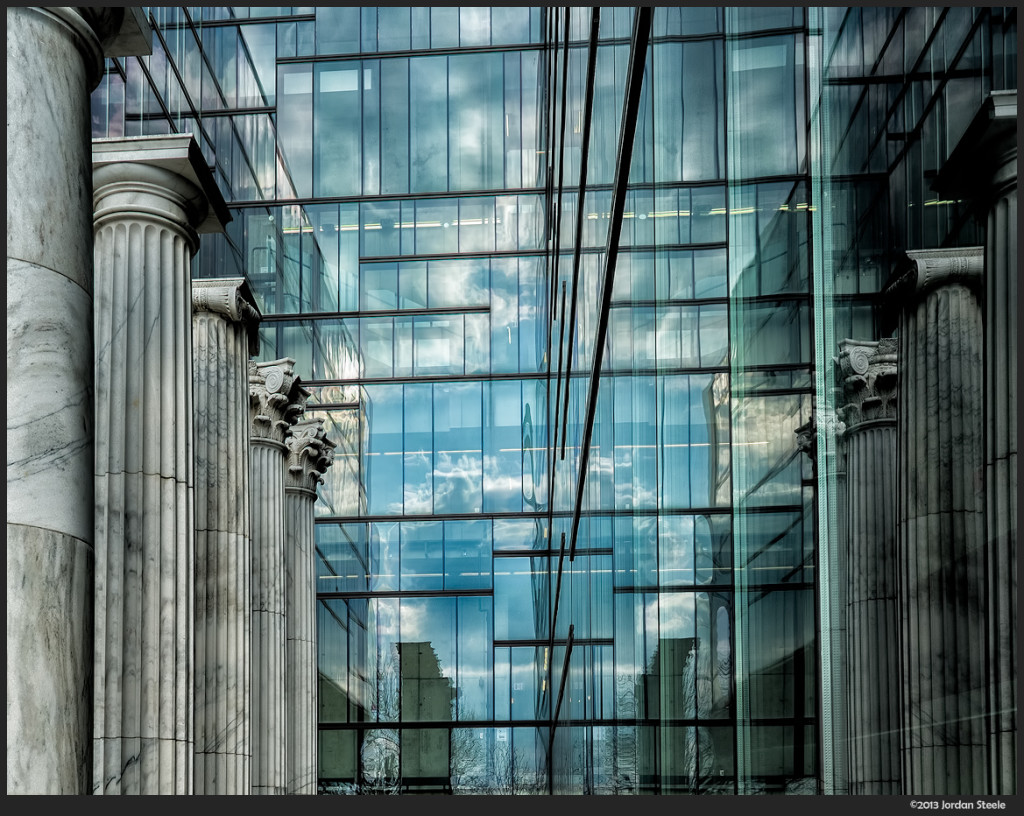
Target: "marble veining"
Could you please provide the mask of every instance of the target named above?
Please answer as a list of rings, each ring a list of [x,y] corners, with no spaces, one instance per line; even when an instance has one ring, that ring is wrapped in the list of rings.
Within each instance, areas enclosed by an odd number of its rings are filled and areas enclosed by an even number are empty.
[[[208,216],[199,189],[190,178],[137,161],[153,148],[191,158],[190,138],[105,140],[95,169],[96,387],[96,603],[94,792],[192,794],[195,738],[194,570],[195,554],[191,261],[197,243],[196,223]]]
[[[196,794],[246,794],[250,793],[252,636],[251,585],[248,358],[259,312],[238,293],[248,290],[241,280],[192,282],[193,364],[196,452],[195,725],[196,732],[195,789]]]

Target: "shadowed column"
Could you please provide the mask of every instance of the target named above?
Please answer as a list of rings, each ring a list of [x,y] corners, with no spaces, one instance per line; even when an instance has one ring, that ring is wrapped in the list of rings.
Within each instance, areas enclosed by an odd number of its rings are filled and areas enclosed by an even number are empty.
[[[896,534],[896,432],[897,340],[887,339],[878,342],[842,340],[839,359],[845,405],[840,412],[846,427],[843,437],[847,467],[847,523],[846,612],[847,624],[846,689],[848,699],[849,793],[859,795],[899,794],[900,790],[900,732]]]
[[[903,794],[980,794],[988,791],[987,741],[984,717],[986,693],[984,519],[982,436],[982,316],[978,293],[982,277],[983,256],[980,248],[909,251],[906,272],[887,288],[887,297],[899,303],[898,509],[897,518],[903,724]]]
[[[960,141],[935,184],[944,195],[973,198],[977,213],[986,223],[985,252],[985,302],[984,391],[986,538],[987,577],[984,595],[987,600],[989,685],[987,714],[992,794],[1013,794],[1017,791],[1016,776],[1017,703],[1016,684],[1017,559],[1016,554],[1017,483],[1017,321],[1018,317],[1017,202],[1017,90],[991,92]]]

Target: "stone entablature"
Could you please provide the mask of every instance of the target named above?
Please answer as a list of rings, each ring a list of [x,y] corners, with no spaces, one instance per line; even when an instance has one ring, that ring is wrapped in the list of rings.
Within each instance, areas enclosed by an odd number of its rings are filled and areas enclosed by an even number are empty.
[[[316,486],[323,482],[322,476],[333,463],[335,443],[327,438],[322,419],[301,419],[291,426],[291,431],[286,440],[286,444],[289,450],[285,489],[304,489],[315,492]]]
[[[278,360],[259,363],[249,362],[249,376],[251,437],[254,442],[273,441],[283,445],[291,427],[304,411],[309,392],[301,386],[299,378],[294,372],[295,361],[289,358],[283,358]]]
[[[847,339],[840,342],[839,369],[842,376],[842,385],[844,404],[838,412],[847,429],[852,429],[864,422],[879,420],[895,421],[897,398],[897,338],[886,338],[878,341],[863,341]]]

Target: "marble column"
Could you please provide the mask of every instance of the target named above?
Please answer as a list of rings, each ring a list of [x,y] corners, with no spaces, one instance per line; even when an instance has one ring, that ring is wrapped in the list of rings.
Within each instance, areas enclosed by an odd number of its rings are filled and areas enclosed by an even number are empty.
[[[294,372],[294,360],[286,359],[249,364],[250,428],[252,579],[252,745],[251,794],[286,794],[286,717],[285,542],[285,476],[288,452],[285,442],[295,421],[303,412],[308,394],[301,386]]]
[[[292,794],[317,794],[317,729],[318,717],[317,692],[316,601],[314,506],[317,497],[316,488],[333,462],[335,443],[327,438],[322,419],[303,419],[294,424],[286,441],[289,451],[286,479],[285,584],[286,612],[286,731],[287,793]]]
[[[194,589],[193,438],[191,259],[199,245],[199,232],[221,231],[229,216],[212,176],[191,134],[93,141],[96,383],[94,745],[93,793],[109,794],[190,794],[193,789],[193,593]]]
[[[89,95],[102,76],[104,54],[147,54],[149,29],[137,8],[7,7],[7,793],[12,794],[84,794],[90,791],[92,726],[94,372],[93,368],[92,189],[89,149],[90,120]]]
[[[984,517],[982,438],[982,316],[979,298],[984,252],[979,248],[909,251],[906,272],[887,288],[886,299],[899,302],[899,396],[897,414],[897,536],[899,584],[903,794],[913,795],[970,795],[988,792],[984,714],[986,697]]]
[[[250,790],[251,612],[249,497],[249,398],[248,365],[250,356],[258,353],[258,324],[261,317],[245,279],[200,279],[192,282],[193,388],[195,416],[195,745],[194,790],[195,794],[248,794]]]
[[[1017,90],[993,92],[988,96],[942,170],[935,186],[945,195],[970,198],[985,226],[985,296],[984,393],[986,532],[987,579],[984,594],[988,602],[988,662],[990,673],[987,713],[992,794],[1013,794],[1017,792],[1016,777],[1017,702],[1016,683],[1017,560],[1016,555],[1017,480],[1017,318],[1018,314],[1017,205]]]
[[[843,383],[844,405],[840,412],[846,428],[843,438],[847,467],[847,535],[846,600],[847,638],[846,687],[848,701],[849,793],[857,795],[894,795],[900,793],[900,730],[896,531],[896,431],[897,341],[892,338],[875,342],[847,340],[840,342],[839,364]]]

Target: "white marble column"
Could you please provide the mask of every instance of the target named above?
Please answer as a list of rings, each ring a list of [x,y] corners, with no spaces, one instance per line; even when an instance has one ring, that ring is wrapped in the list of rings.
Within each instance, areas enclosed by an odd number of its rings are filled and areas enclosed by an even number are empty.
[[[132,9],[7,7],[7,793],[12,794],[82,794],[90,791],[92,725],[94,372],[93,368],[92,187],[89,146],[89,94],[101,77],[104,53],[148,53],[148,27]],[[124,49],[134,27],[136,50]]]
[[[193,441],[191,259],[199,244],[198,232],[221,231],[228,216],[211,174],[190,134],[93,141],[95,256],[96,429],[94,778],[94,794],[187,794],[192,792],[193,750],[193,596],[194,586]]]
[[[915,795],[973,795],[988,790],[987,741],[984,716],[986,691],[984,522],[982,412],[982,316],[978,293],[982,279],[983,251],[979,248],[909,251],[907,273],[889,289],[890,296],[902,302],[899,324],[897,519],[903,732],[902,755],[903,794]]]
[[[848,699],[849,793],[857,795],[894,795],[900,793],[900,731],[896,531],[896,433],[897,341],[893,338],[876,341],[841,341],[839,363],[845,400],[841,413],[846,428],[842,438],[847,464],[847,562],[845,570],[847,635],[846,688]]]
[[[985,301],[984,392],[986,531],[988,626],[987,658],[990,674],[987,711],[992,794],[1013,794],[1017,792],[1016,775],[1017,704],[1016,683],[1017,560],[1016,555],[1017,481],[1017,322],[1018,318],[1017,193],[1017,90],[991,92],[955,149],[936,183],[944,195],[971,198],[980,219],[985,223]]]
[[[289,451],[286,479],[285,571],[286,623],[286,765],[287,793],[292,794],[317,794],[317,727],[318,723],[314,505],[317,497],[316,488],[333,462],[335,443],[327,438],[322,419],[303,419],[293,425],[286,441]]]
[[[294,373],[294,360],[286,359],[249,364],[250,428],[252,577],[252,745],[251,794],[286,794],[285,607],[285,479],[288,451],[285,441],[296,418],[303,413],[308,395]]]
[[[250,793],[251,611],[249,497],[249,357],[258,352],[258,324],[261,317],[244,278],[196,280],[192,281],[193,387],[195,418],[195,746],[194,791],[196,795]]]

